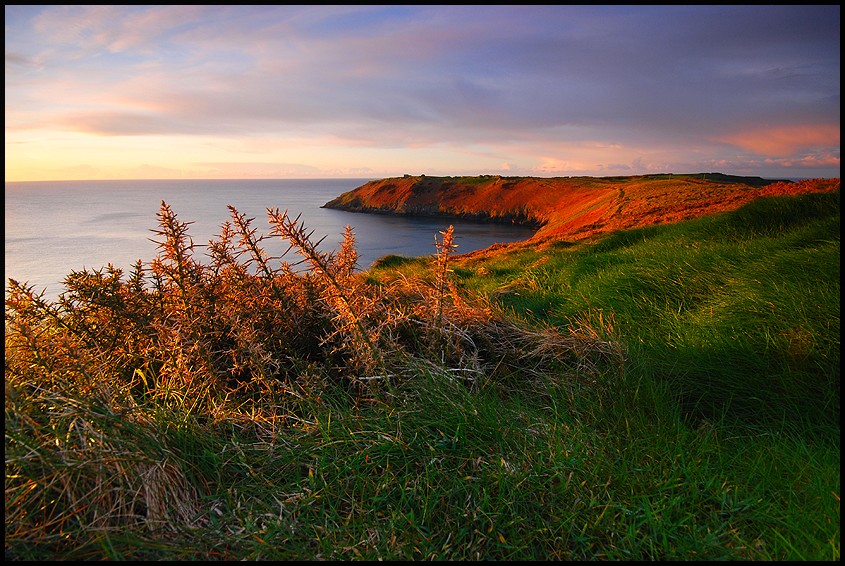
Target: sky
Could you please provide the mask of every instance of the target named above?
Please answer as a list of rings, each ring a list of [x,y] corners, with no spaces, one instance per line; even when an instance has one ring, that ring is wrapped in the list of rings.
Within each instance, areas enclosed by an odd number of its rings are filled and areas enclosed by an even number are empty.
[[[10,181],[111,179],[383,178],[405,175],[601,176],[709,172],[793,179],[840,176],[840,6],[786,6],[462,5],[168,6],[5,6],[5,180]]]

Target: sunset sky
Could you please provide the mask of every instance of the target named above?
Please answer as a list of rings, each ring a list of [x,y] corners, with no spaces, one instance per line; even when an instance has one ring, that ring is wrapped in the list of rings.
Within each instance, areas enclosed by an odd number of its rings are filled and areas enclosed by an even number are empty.
[[[840,177],[840,6],[824,6],[498,6],[211,6],[5,6],[5,181],[80,179],[225,178],[377,178],[410,174],[444,175],[588,176],[712,172],[780,178]]]

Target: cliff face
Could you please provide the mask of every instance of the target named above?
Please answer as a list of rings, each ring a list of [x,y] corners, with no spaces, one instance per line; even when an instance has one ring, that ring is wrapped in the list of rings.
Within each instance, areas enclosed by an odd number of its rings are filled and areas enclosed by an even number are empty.
[[[627,177],[588,177],[554,178],[482,176],[474,177],[443,177],[409,176],[371,181],[326,203],[324,207],[356,212],[409,215],[441,216],[538,226],[538,231],[532,240],[564,239],[577,240],[608,231],[683,220],[733,209],[761,196],[838,190],[839,178],[797,182],[767,181],[757,177],[736,177],[709,173],[694,175],[658,175]]]

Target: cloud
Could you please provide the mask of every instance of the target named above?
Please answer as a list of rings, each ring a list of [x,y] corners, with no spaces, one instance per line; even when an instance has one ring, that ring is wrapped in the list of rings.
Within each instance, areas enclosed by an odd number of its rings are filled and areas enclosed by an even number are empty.
[[[207,162],[194,164],[204,171],[203,175],[212,178],[288,178],[326,176],[325,172],[316,167],[304,164],[294,163],[264,162]]]
[[[820,153],[805,155],[798,158],[769,159],[765,160],[766,165],[773,165],[784,168],[809,168],[840,167],[840,156],[825,152]]]
[[[77,52],[69,53],[71,57],[100,52],[119,53],[137,50],[144,52],[153,52],[157,43],[181,29],[186,23],[201,17],[204,11],[203,7],[186,5],[174,6],[139,7],[106,5],[72,6],[55,6],[43,11],[34,18],[33,25],[34,31],[46,39],[49,44],[75,48]]]
[[[324,170],[318,143],[333,150],[346,146],[352,156],[365,149],[406,150],[405,163],[438,155],[443,167],[498,167],[502,162],[537,172],[603,171],[713,162],[766,164],[765,157],[800,163],[810,155],[839,152],[839,6],[114,6],[6,7],[6,150],[26,135],[66,130],[104,138],[136,159],[140,138],[157,142],[165,136],[204,138],[203,145],[261,152],[260,147],[313,146],[313,159],[291,158]],[[382,171],[387,165],[373,161],[357,164],[362,170]],[[216,152],[204,161],[225,161]]]
[[[840,127],[829,124],[811,124],[800,126],[761,127],[753,130],[745,130],[727,135],[721,140],[735,145],[759,155],[774,157],[783,157],[813,149],[840,146]]]

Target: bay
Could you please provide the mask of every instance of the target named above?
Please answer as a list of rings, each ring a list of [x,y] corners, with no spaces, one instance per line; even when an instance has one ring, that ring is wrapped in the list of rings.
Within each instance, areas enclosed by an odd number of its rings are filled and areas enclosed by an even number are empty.
[[[8,277],[30,284],[54,301],[64,289],[62,282],[69,273],[83,269],[99,269],[109,264],[127,270],[139,259],[146,265],[157,255],[154,230],[159,228],[157,215],[164,200],[181,222],[190,222],[189,233],[195,245],[195,256],[205,261],[205,244],[219,235],[223,223],[232,219],[227,204],[255,219],[252,224],[262,234],[270,234],[266,209],[287,210],[291,218],[298,215],[315,242],[323,238],[320,249],[327,251],[337,248],[347,224],[354,230],[359,258],[359,268],[366,269],[378,258],[391,254],[413,257],[435,253],[434,238],[450,224],[454,225],[458,254],[488,247],[496,243],[529,239],[536,230],[525,227],[444,219],[363,214],[320,208],[333,198],[364,183],[370,179],[150,180],[5,182],[5,285],[8,290]],[[267,253],[280,257],[289,247],[287,242],[277,238],[264,242]],[[301,259],[291,250],[282,259],[291,263]]]

